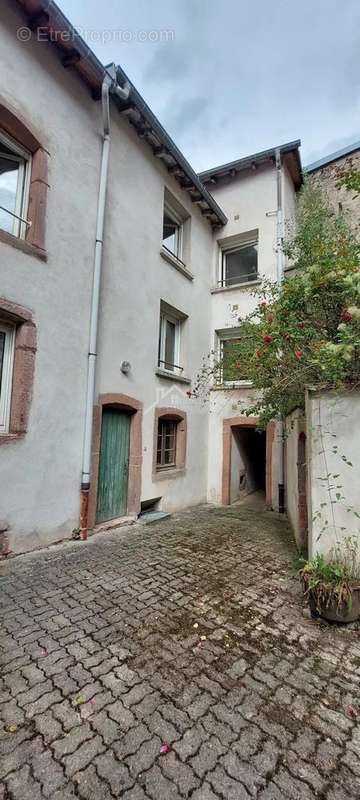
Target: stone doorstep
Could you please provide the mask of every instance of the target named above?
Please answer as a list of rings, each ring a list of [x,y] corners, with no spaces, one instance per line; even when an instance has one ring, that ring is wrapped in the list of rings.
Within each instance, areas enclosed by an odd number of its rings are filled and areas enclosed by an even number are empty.
[[[102,531],[106,531],[125,526],[131,525],[137,522],[137,516],[138,515],[134,514],[129,516],[125,516],[109,520],[98,524],[94,526],[93,531],[95,533]]]

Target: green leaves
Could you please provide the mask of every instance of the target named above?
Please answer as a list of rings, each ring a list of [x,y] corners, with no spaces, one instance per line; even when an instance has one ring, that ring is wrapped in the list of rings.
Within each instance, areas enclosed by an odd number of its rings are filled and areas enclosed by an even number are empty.
[[[284,250],[298,272],[287,278],[280,289],[272,283],[264,282],[258,295],[258,303],[254,311],[240,322],[241,333],[232,351],[234,373],[239,365],[246,366],[246,377],[252,382],[258,398],[252,405],[250,411],[260,417],[261,428],[278,415],[285,416],[296,407],[304,407],[305,385],[325,382],[339,387],[348,381],[360,380],[360,299],[359,244],[343,217],[335,215],[320,187],[305,182],[299,199],[296,230],[292,240],[285,244]]]

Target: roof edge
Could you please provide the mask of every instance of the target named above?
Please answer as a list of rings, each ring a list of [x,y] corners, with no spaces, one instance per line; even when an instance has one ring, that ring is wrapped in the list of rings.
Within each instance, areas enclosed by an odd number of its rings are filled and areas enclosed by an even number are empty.
[[[298,184],[300,185],[302,181],[302,170],[299,149],[302,141],[298,139],[293,141],[252,154],[241,158],[198,173],[198,176],[202,182],[212,182],[213,178],[215,183],[217,178],[234,177],[237,173],[256,166],[270,159],[274,159],[278,149],[282,155],[294,152],[297,161],[298,177]]]
[[[310,173],[339,159],[345,156],[355,152],[360,149],[360,140],[355,142],[328,155],[304,167],[304,172]]]
[[[122,69],[122,67],[116,67],[116,79],[120,85],[126,81],[130,84],[130,96],[127,102],[123,103],[117,98],[112,97],[120,112],[128,114],[128,121],[132,124],[139,135],[143,137],[152,148],[154,156],[159,158],[184,190],[188,192],[192,202],[198,204],[201,212],[210,222],[213,227],[226,225],[227,217],[193,169]],[[30,29],[34,31],[42,30],[42,41],[53,46],[64,67],[74,69],[89,88],[94,100],[99,100],[101,96],[101,88],[104,77],[108,70],[99,60],[62,11],[54,0],[13,0],[14,5],[24,14]]]

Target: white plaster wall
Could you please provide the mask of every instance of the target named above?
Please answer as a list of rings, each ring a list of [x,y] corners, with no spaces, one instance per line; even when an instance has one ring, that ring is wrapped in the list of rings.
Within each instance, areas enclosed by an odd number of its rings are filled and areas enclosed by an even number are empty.
[[[259,233],[258,267],[260,275],[272,280],[276,279],[276,212],[277,204],[275,166],[264,166],[255,171],[250,171],[211,187],[212,194],[228,217],[228,224],[215,235],[215,243],[212,266],[212,284],[214,288],[219,276],[219,247],[218,240],[257,229]],[[222,420],[226,417],[238,416],[249,403],[253,393],[247,388],[229,389],[218,392],[213,392],[209,420],[209,470],[208,499],[212,502],[221,502],[222,430]],[[257,299],[254,295],[255,286],[232,288],[212,293],[210,350],[218,345],[215,331],[237,326],[239,318],[246,316],[256,305]],[[295,193],[292,181],[285,165],[283,165],[283,195],[285,220],[293,217],[295,204]],[[277,433],[272,448],[273,457],[272,504],[273,508],[278,508],[278,475],[276,466],[281,445]]]
[[[303,412],[299,409],[295,409],[286,419],[285,461],[285,503],[288,516],[293,529],[296,541],[299,546],[303,545],[300,535],[299,504],[298,465],[298,442],[300,433],[304,430],[304,417]]]
[[[37,325],[38,337],[34,389],[29,431],[23,440],[0,447],[0,518],[6,518],[10,526],[10,545],[15,550],[27,549],[69,534],[78,521],[86,366],[96,203],[101,147],[101,118],[99,106],[92,101],[86,88],[71,72],[64,69],[48,45],[31,42],[23,44],[16,40],[16,30],[23,20],[5,0],[1,12],[0,96],[19,112],[37,132],[40,140],[50,153],[50,164],[46,240],[49,261],[45,263],[0,242],[0,295],[31,309]]]
[[[276,276],[276,214],[268,217],[267,213],[276,212],[277,203],[276,196],[276,173],[274,167],[266,166],[255,171],[250,171],[211,187],[212,194],[229,219],[228,223],[216,234],[212,265],[212,284],[214,288],[220,276],[219,269],[220,252],[219,241],[235,235],[258,229],[258,269],[259,275],[275,280]],[[227,287],[212,294],[212,326],[214,330],[236,325],[238,316],[243,317],[255,307],[254,286],[244,286],[239,289]]]
[[[181,333],[181,363],[186,377],[194,379],[209,348],[210,292],[212,245],[212,232],[209,224],[160,162],[154,158],[148,146],[138,138],[126,120],[114,109],[112,116],[112,140],[104,251],[104,264],[99,331],[97,393],[124,393],[144,402],[142,500],[162,496],[161,509],[173,510],[206,500],[207,482],[207,409],[199,401],[190,399],[186,393],[192,387],[156,376],[158,351],[160,300],[165,301],[188,316]],[[188,421],[186,473],[169,480],[152,480],[155,406],[175,406],[187,412]],[[187,265],[195,276],[192,282],[160,256],[165,185],[191,216],[190,235],[190,261]],[[125,376],[119,370],[123,359],[131,361],[131,372]]]
[[[296,207],[296,194],[294,190],[294,185],[288,169],[285,163],[282,164],[282,186],[283,208],[284,218],[283,222],[284,236],[285,241],[291,239],[294,234],[295,229]],[[284,269],[291,267],[291,262],[285,254],[283,255],[284,263]]]
[[[327,391],[311,391],[307,392],[306,413],[307,437],[308,480],[309,553],[311,558],[318,552],[328,554],[334,545],[349,536],[360,537],[360,520],[356,515],[360,515],[359,466],[360,438],[360,390],[354,390],[338,393]],[[340,488],[331,489],[331,498],[328,487],[333,485]],[[336,499],[337,491],[341,496],[341,500]],[[344,459],[354,465],[349,466]],[[319,511],[322,518],[317,517]]]

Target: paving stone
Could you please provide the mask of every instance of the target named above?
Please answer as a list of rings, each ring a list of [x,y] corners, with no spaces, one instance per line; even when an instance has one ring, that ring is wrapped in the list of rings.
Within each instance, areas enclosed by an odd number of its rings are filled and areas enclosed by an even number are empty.
[[[60,721],[65,731],[70,731],[74,727],[80,724],[81,719],[80,715],[80,711],[73,708],[69,701],[70,700],[65,700],[61,703],[57,704],[52,707],[52,713],[56,719]]]
[[[43,750],[43,745],[40,737],[36,737],[35,739],[25,741],[20,744],[13,750],[0,758],[0,780],[5,777],[10,773],[20,769],[24,765],[28,765],[35,756],[40,754]]]
[[[279,772],[274,777],[274,782],[284,794],[284,795],[292,800],[314,800],[314,793],[307,783],[296,779],[284,769],[280,768]]]
[[[214,703],[214,698],[209,694],[203,692],[199,697],[195,699],[191,705],[186,708],[187,712],[193,720],[196,720],[203,716]]]
[[[0,612],[4,618],[0,712],[0,772],[4,789],[0,800],[102,800],[187,800],[229,800],[255,797],[260,800],[354,800],[360,797],[360,726],[346,711],[350,705],[357,707],[360,655],[357,631],[315,624],[304,609],[299,586],[288,572],[295,548],[285,520],[243,504],[226,508],[198,507],[153,525],[150,532],[134,525],[130,534],[116,531],[90,539],[83,549],[74,542],[3,563],[0,587]],[[164,741],[171,749],[165,756],[159,752]],[[207,637],[200,648],[196,646],[203,631]]]
[[[77,790],[77,796],[79,796],[85,800],[106,800],[112,800],[111,792],[106,782],[100,779],[97,774],[94,766],[90,765],[85,770],[75,774],[73,779]]]
[[[109,704],[106,709],[108,714],[110,718],[117,722],[120,727],[122,731],[126,731],[134,725],[136,725],[135,717],[131,710],[126,708],[120,700],[118,700],[113,703]]]
[[[33,718],[33,717],[43,713],[53,706],[58,703],[62,700],[62,696],[58,690],[54,690],[41,695],[41,697],[34,702],[29,703],[28,705],[24,706],[25,713],[27,718]]]
[[[75,773],[85,769],[90,763],[92,763],[95,757],[105,750],[105,749],[100,736],[97,736],[84,742],[74,753],[64,758],[65,771],[67,776],[72,777]]]
[[[198,790],[196,790],[192,796],[192,800],[218,800],[218,795],[215,795],[208,783],[204,783]]]
[[[180,793],[187,797],[191,794],[194,789],[198,787],[200,782],[199,779],[189,765],[181,762],[172,751],[161,759],[161,769],[164,775],[177,785]]]
[[[75,751],[83,742],[92,737],[92,731],[88,723],[82,723],[73,728],[60,739],[53,742],[52,747],[56,758],[59,760]]]
[[[42,735],[46,744],[49,744],[63,735],[63,730],[61,724],[54,717],[51,710],[43,714],[41,714],[34,718],[33,722],[36,730]]]
[[[154,712],[151,716],[146,719],[146,724],[149,730],[159,736],[163,742],[171,743],[179,739],[181,735],[171,723],[162,717],[161,712],[161,706],[159,710]]]
[[[101,712],[91,717],[91,726],[101,735],[103,740],[106,745],[110,745],[114,741],[121,738],[122,734],[121,727],[109,717],[105,711],[101,711]]]
[[[156,764],[146,774],[144,777],[144,784],[147,795],[153,799],[151,800],[181,800],[181,796],[175,784],[164,777],[160,769]]]
[[[32,771],[36,780],[40,782],[42,791],[45,797],[51,797],[55,791],[59,789],[65,785],[67,781],[64,774],[63,770],[53,757],[49,750],[45,750],[39,755],[35,755],[31,761]]]
[[[243,785],[229,776],[221,766],[217,766],[213,772],[209,773],[207,777],[216,792],[220,797],[224,797],[228,800],[249,800],[249,794]]]
[[[114,749],[119,760],[122,760],[128,756],[136,752],[144,742],[150,739],[151,735],[147,727],[143,724],[139,724],[135,727],[130,729],[119,741],[114,743]]]
[[[116,759],[113,752],[108,750],[107,752],[100,756],[95,761],[95,763],[98,775],[105,780],[110,786],[112,794],[116,796],[122,795],[125,789],[126,789],[133,785],[133,779],[130,775],[128,767]]]
[[[42,794],[40,784],[34,780],[31,774],[30,767],[26,765],[10,775],[7,781],[7,786],[10,796],[14,800],[43,800],[44,795]]]
[[[41,672],[42,681],[32,686],[29,690],[26,684],[26,690],[17,696],[17,702],[22,708],[38,700],[42,695],[47,694],[51,692],[53,688],[52,682],[49,680],[45,680],[43,683],[44,677]]]
[[[139,785],[136,785],[122,795],[122,800],[148,800],[148,796],[146,795],[145,794],[143,790]]]
[[[131,775],[135,778],[141,773],[149,769],[158,757],[160,752],[161,743],[161,739],[154,735],[152,738],[142,743],[137,752],[127,758],[126,762],[128,766]]]
[[[196,756],[191,759],[189,763],[191,764],[197,775],[201,778],[208,772],[214,768],[217,763],[222,752],[222,749],[219,740],[215,737],[211,737],[207,742],[203,742]]]
[[[195,754],[199,749],[203,741],[203,734],[199,726],[193,726],[193,727],[185,731],[180,741],[175,742],[173,746],[175,750],[183,761],[186,761],[191,756]]]
[[[252,765],[239,758],[236,753],[229,751],[221,760],[221,764],[224,766],[227,773],[242,785],[244,785],[251,797],[256,797],[260,789],[264,787],[265,781]]]

